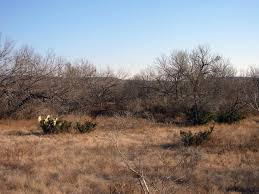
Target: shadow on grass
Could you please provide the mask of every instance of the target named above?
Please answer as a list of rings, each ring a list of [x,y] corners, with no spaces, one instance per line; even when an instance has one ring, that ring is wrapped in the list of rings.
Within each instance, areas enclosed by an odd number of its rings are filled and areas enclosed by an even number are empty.
[[[162,144],[159,146],[163,149],[177,149],[181,147],[182,145],[179,143],[164,143],[166,144]]]
[[[247,187],[233,186],[234,187],[230,187],[225,190],[228,192],[239,192],[243,194],[253,194],[251,193],[258,194],[259,192],[259,187]]]
[[[41,131],[13,131],[11,132],[10,132],[6,135],[15,136],[39,136],[46,135]]]

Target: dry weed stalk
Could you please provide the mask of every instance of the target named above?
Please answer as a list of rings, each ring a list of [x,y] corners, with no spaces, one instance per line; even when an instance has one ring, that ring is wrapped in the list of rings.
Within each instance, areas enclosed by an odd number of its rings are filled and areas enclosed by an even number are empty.
[[[179,159],[174,158],[174,159],[170,156],[169,160],[166,155],[163,155],[163,151],[160,153],[155,153],[151,154],[156,158],[157,164],[154,168],[158,168],[153,172],[152,172],[144,168],[140,168],[134,161],[130,160],[128,155],[122,151],[121,145],[119,143],[119,134],[123,131],[118,130],[110,134],[109,133],[110,140],[113,144],[116,151],[119,155],[127,169],[127,170],[131,172],[133,178],[137,179],[137,180],[142,192],[145,194],[154,193],[175,193],[179,191],[180,187],[176,188],[178,187],[174,184],[186,184],[186,188],[188,188],[192,185],[189,182],[191,174],[196,166],[200,158],[199,150],[192,149],[188,151],[187,149],[183,148],[186,153],[184,152],[181,153],[181,158]],[[143,167],[147,167],[144,160],[140,157],[140,161]],[[167,172],[161,176],[160,171]],[[138,156],[143,157],[143,153],[139,153]],[[122,121],[120,119],[120,126]],[[178,175],[177,172],[181,174],[182,175]],[[147,147],[151,147],[148,144]],[[149,153],[146,150],[145,153]],[[174,160],[178,160],[175,163]],[[169,151],[168,149],[164,151]],[[159,174],[152,174],[157,173]],[[183,170],[180,169],[183,168]]]
[[[142,191],[146,194],[149,194],[150,192],[149,186],[148,186],[145,175],[143,169],[142,171],[138,171],[136,166],[133,162],[131,165],[127,158],[125,154],[120,150],[120,147],[118,141],[116,137],[112,137],[112,140],[115,146],[116,150],[119,154],[124,163],[128,170],[132,173],[134,178],[137,178]]]

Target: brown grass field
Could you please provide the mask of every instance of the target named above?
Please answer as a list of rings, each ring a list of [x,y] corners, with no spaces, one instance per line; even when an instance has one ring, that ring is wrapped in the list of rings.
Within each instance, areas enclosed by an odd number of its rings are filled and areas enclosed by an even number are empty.
[[[251,117],[233,125],[217,124],[210,140],[197,147],[184,147],[180,141],[179,130],[185,130],[198,131],[208,129],[209,125],[193,127],[182,127],[170,124],[158,124],[150,121],[128,117],[98,117],[96,121],[98,125],[95,130],[87,134],[67,134],[43,135],[38,126],[37,120],[0,120],[0,193],[6,194],[11,193],[114,193],[142,193],[137,176],[130,171],[126,164],[143,174],[147,183],[150,193],[259,193],[259,117]],[[87,117],[67,116],[67,120],[85,120]]]

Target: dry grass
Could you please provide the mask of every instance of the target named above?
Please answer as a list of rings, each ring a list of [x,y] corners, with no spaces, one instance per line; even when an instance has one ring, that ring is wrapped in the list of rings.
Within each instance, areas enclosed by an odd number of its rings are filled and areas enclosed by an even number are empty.
[[[101,117],[96,120],[98,125],[95,131],[88,134],[71,134],[43,135],[37,126],[37,120],[4,120],[0,121],[0,193],[142,193],[137,180],[126,167],[124,162],[114,145],[114,138],[119,144],[119,149],[126,157],[129,164],[144,174],[151,192],[162,193],[198,193],[251,192],[259,191],[259,117],[253,117],[232,125],[216,125],[215,130],[212,134],[211,140],[198,147],[183,147],[179,140],[179,129],[196,131],[207,129],[208,125],[197,127],[179,127],[172,125],[157,124],[146,120],[127,117],[115,117],[111,118]],[[70,120],[83,120],[87,117],[71,116],[65,117]]]

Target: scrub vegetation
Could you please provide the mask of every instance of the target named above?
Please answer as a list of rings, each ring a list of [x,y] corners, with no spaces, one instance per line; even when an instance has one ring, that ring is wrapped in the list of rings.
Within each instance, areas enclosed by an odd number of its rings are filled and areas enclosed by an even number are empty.
[[[259,109],[258,101],[259,89],[259,69],[251,68],[241,76],[237,74],[231,63],[222,56],[213,52],[205,46],[199,46],[190,51],[178,50],[166,56],[159,57],[150,67],[131,77],[123,73],[117,73],[108,68],[107,70],[99,70],[91,63],[85,59],[72,61],[56,56],[52,51],[43,56],[30,47],[16,48],[11,41],[0,40],[0,193],[109,193],[113,194],[126,193],[226,193],[230,192],[249,193],[259,193],[259,119],[258,115]]]

